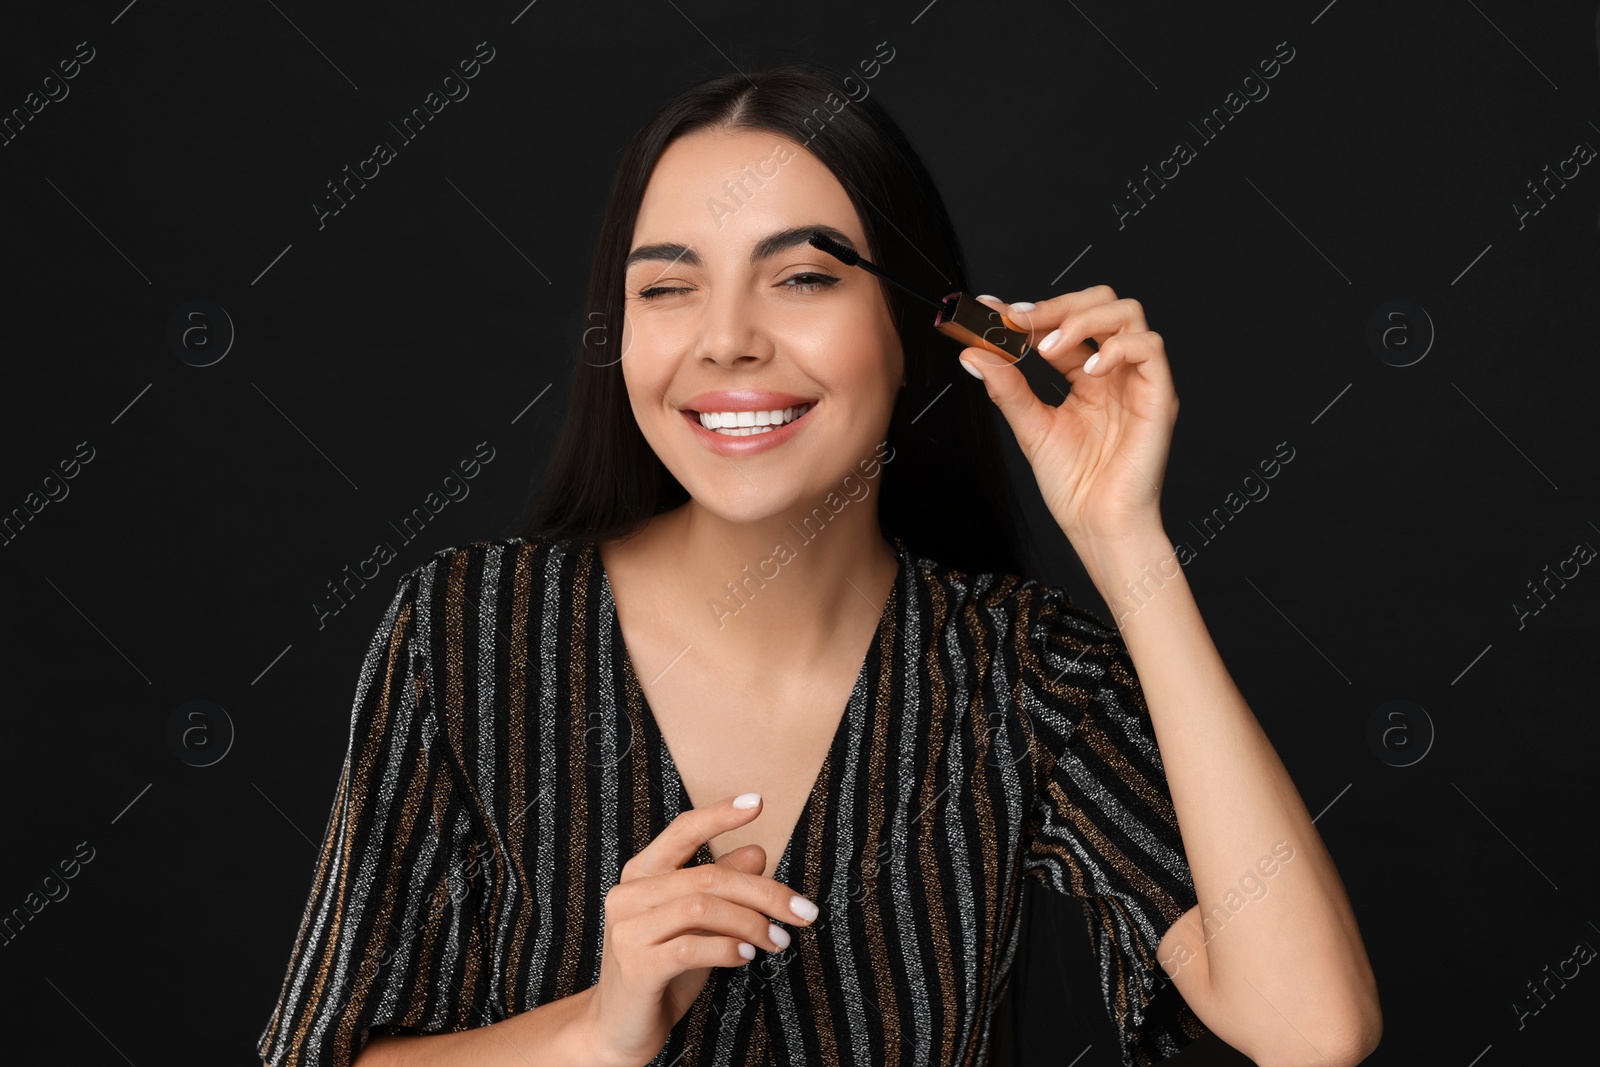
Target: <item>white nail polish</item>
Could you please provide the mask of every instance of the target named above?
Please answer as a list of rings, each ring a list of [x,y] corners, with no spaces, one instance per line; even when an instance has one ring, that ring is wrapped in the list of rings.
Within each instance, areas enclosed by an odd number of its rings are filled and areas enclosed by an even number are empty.
[[[791,935],[781,927],[774,924],[769,924],[769,937],[779,952],[786,949],[791,945]]]
[[[741,957],[748,961],[756,958],[756,950],[753,945],[741,941],[738,946],[738,951]]]
[[[1040,341],[1036,348],[1042,353],[1046,353],[1057,344],[1060,338],[1061,334],[1059,329],[1053,330]]]
[[[791,898],[790,907],[792,912],[797,916],[807,921],[813,921],[819,916],[819,909],[815,904],[797,895]]]
[[[1015,312],[1030,312],[1036,310],[1036,303],[1024,301],[1022,302],[1015,302],[1009,305],[1010,309]]]
[[[750,792],[739,795],[732,802],[734,808],[738,809],[747,810],[753,808],[760,802],[761,798],[760,793]]]
[[[984,375],[970,362],[963,358],[958,360],[963,367],[970,374],[981,381]]]
[[[1098,363],[1100,358],[1098,352],[1087,359],[1084,365],[1085,372],[1092,372]]]

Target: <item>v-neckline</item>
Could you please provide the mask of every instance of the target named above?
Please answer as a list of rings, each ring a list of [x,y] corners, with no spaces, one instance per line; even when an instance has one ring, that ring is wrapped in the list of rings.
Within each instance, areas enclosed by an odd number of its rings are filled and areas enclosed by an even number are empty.
[[[842,760],[840,750],[863,726],[854,710],[859,707],[862,715],[870,715],[873,705],[865,693],[872,681],[870,669],[887,625],[894,618],[901,595],[900,588],[911,570],[907,549],[899,537],[891,537],[897,557],[897,571],[826,755],[807,793],[771,878],[782,882],[787,876],[793,851],[802,830],[808,830],[815,816],[813,800],[821,786],[825,797],[837,788],[837,778]],[[620,617],[609,576],[595,540],[586,542],[594,571],[598,573],[601,599],[614,657],[620,660],[628,697],[640,709],[644,732],[662,751],[665,774],[683,801],[683,810],[692,810],[695,806],[638,678],[621,628]],[[708,842],[701,842],[695,853],[696,864],[715,863]]]

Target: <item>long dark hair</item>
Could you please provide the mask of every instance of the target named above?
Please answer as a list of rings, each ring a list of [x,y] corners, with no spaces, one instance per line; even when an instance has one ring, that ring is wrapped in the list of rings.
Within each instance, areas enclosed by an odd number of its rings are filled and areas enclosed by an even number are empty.
[[[654,453],[633,418],[620,365],[624,296],[624,264],[650,174],[666,147],[681,136],[709,127],[773,132],[802,144],[839,179],[855,208],[868,243],[865,257],[932,297],[967,288],[966,266],[951,220],[925,166],[897,125],[873,98],[847,99],[833,70],[804,61],[719,76],[689,86],[669,100],[632,138],[623,155],[610,191],[589,274],[587,328],[579,345],[568,413],[532,508],[521,522],[524,539],[608,539],[636,533],[652,516],[687,502],[688,493]],[[932,309],[881,282],[902,345],[908,384],[899,391],[887,436],[892,458],[880,468],[879,530],[902,540],[911,551],[963,572],[1022,574],[1024,523],[1011,495],[997,431],[998,413],[982,387],[957,366],[958,348],[931,327]]]

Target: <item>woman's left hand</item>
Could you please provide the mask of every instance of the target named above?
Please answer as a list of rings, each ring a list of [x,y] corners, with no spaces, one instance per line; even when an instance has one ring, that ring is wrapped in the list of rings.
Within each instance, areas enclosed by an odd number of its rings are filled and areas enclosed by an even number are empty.
[[[1162,338],[1148,328],[1142,306],[1135,299],[1119,298],[1109,286],[1102,285],[1039,302],[1030,310],[1015,310],[995,298],[982,301],[1002,313],[1014,327],[1028,332],[1034,351],[1024,358],[1041,358],[1064,377],[1071,390],[1059,406],[1038,398],[1018,366],[985,349],[970,346],[959,353],[963,363],[978,365],[986,390],[1010,426],[1037,479],[1044,500],[1063,531],[1076,546],[1125,539],[1162,529],[1159,501],[1178,403]],[[1098,354],[1085,340],[1089,337],[1099,346]]]

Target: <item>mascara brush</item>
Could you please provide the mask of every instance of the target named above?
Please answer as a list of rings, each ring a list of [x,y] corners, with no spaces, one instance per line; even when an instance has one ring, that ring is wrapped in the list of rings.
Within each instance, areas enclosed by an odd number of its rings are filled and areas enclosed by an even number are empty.
[[[838,259],[847,265],[860,267],[937,310],[932,326],[967,347],[981,347],[1015,363],[1032,351],[1028,332],[1014,329],[1001,313],[961,291],[949,294],[941,300],[935,300],[898,280],[861,256],[858,252],[819,232],[813,232],[808,239],[812,246]]]

